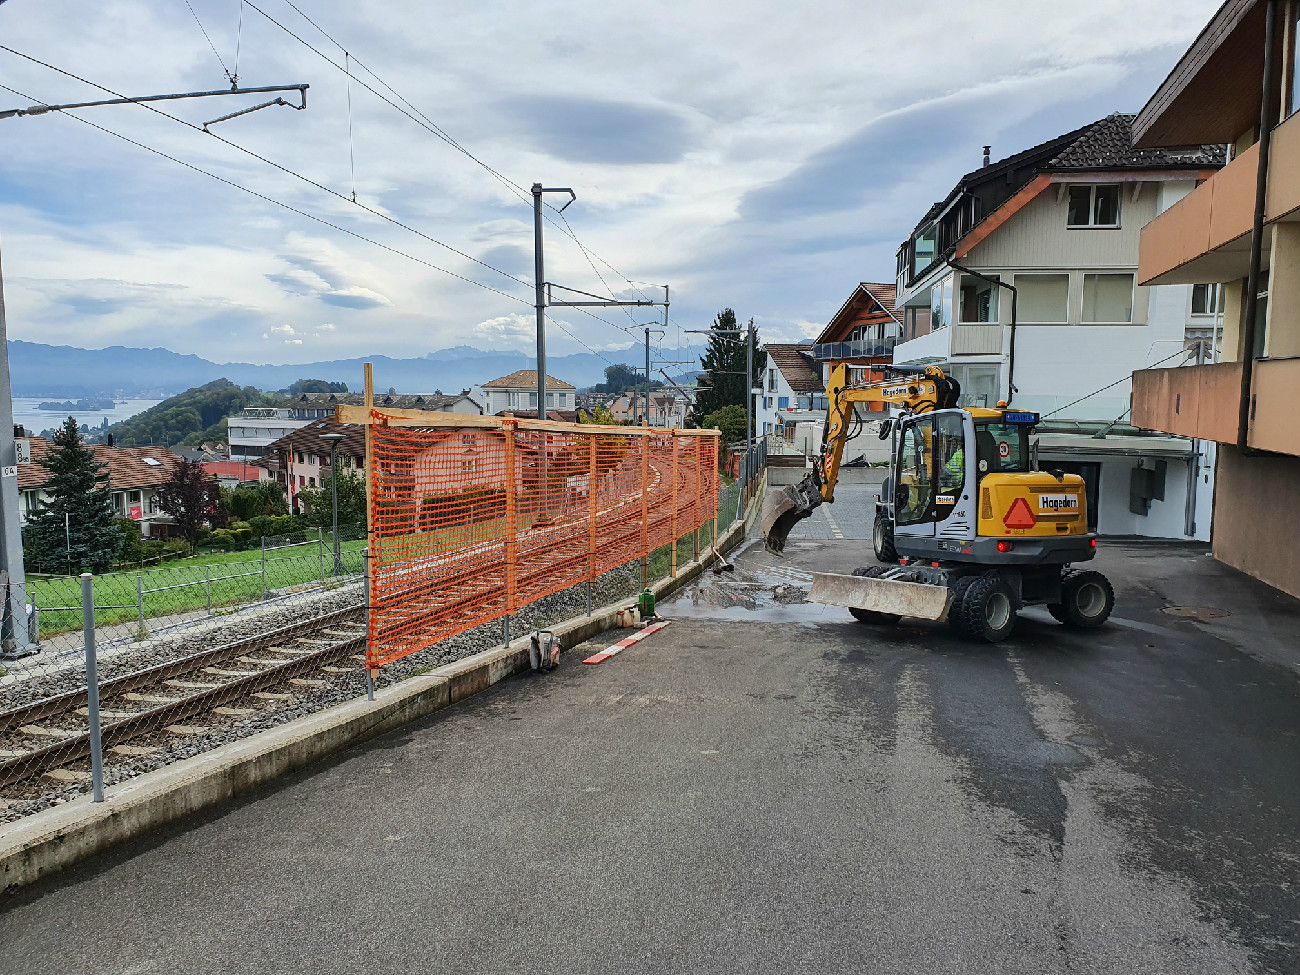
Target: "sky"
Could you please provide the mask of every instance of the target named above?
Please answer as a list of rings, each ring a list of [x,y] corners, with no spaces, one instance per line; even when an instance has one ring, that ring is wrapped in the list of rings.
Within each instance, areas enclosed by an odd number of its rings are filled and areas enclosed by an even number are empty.
[[[699,0],[428,3],[417,0],[262,0],[0,0],[0,44],[85,78],[89,85],[0,49],[0,94],[0,109],[110,97],[93,84],[126,96],[228,88],[233,72],[244,86],[308,83],[306,110],[274,106],[201,130],[203,122],[275,96],[245,95],[158,104],[196,130],[134,104],[0,120],[0,242],[10,338],[91,348],[115,345],[162,347],[223,362],[294,363],[372,354],[415,356],[458,345],[530,351],[535,347],[531,183],[573,188],[577,201],[544,225],[546,279],[584,291],[627,298],[671,296],[669,329],[653,338],[662,358],[727,306],[756,323],[764,340],[813,338],[860,281],[892,281],[895,251],[928,207],[979,162],[984,143],[997,159],[1112,113],[1138,111],[1218,6],[1213,0],[1074,0],[714,2]],[[551,354],[624,349],[662,309],[553,309],[546,337]]]

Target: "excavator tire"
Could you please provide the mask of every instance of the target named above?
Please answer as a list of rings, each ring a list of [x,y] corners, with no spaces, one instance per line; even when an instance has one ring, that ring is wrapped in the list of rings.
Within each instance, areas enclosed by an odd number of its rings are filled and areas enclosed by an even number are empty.
[[[984,576],[975,579],[968,587],[959,608],[963,627],[969,637],[983,642],[996,643],[1006,639],[1014,629],[1016,616],[1014,596],[1006,583],[995,577]]]
[[[1062,583],[1062,601],[1060,605],[1064,618],[1060,621],[1073,628],[1092,628],[1100,626],[1109,618],[1114,606],[1114,590],[1108,579],[1100,572],[1088,570],[1070,574]]]
[[[967,631],[962,613],[962,606],[967,590],[980,577],[971,575],[958,578],[952,588],[952,593],[948,615],[948,623],[951,629],[959,636],[970,636]]]
[[[884,516],[878,513],[875,518],[873,530],[873,546],[877,559],[883,563],[898,564],[898,555],[894,543],[894,533],[892,523]]]
[[[883,613],[855,608],[849,608],[849,612],[858,622],[879,625],[895,625],[900,621],[901,617],[895,614]],[[856,568],[851,575],[863,577],[874,577],[880,575],[886,566],[869,566]]]

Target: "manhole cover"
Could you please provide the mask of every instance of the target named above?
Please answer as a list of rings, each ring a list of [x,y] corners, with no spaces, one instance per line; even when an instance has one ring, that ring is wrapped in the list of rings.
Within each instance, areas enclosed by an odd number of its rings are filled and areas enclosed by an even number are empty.
[[[1164,608],[1162,612],[1169,615],[1186,618],[1211,619],[1229,616],[1229,611],[1207,607],[1172,606]]]

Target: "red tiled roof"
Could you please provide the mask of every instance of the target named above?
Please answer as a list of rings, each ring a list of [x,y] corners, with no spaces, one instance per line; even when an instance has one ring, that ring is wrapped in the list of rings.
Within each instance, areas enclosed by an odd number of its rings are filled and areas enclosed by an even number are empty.
[[[173,471],[183,460],[165,447],[109,447],[105,445],[93,445],[95,459],[107,468],[109,486],[115,490],[155,487],[168,481]],[[19,490],[36,490],[42,487],[48,478],[48,471],[37,462],[54,448],[50,440],[42,437],[31,437],[32,463],[19,465],[18,470]],[[146,463],[147,458],[158,463]]]
[[[331,452],[330,441],[321,438],[322,433],[342,433],[344,438],[336,442],[339,455],[365,458],[365,433],[363,425],[340,424],[331,419],[313,420],[305,426],[294,430],[265,447],[265,454],[268,459],[281,450],[297,451],[325,456]]]
[[[862,282],[858,285],[815,340],[816,343],[843,341],[855,326],[870,323],[900,324],[895,310],[896,284]]]
[[[535,389],[537,385],[537,370],[519,370],[509,375],[492,380],[483,384],[484,388],[506,388]],[[547,389],[576,390],[574,386],[562,380],[557,379],[547,374],[546,379]]]
[[[764,346],[771,364],[775,365],[794,392],[823,392],[824,388],[818,368],[807,351],[809,347],[795,344],[784,344],[768,343]]]

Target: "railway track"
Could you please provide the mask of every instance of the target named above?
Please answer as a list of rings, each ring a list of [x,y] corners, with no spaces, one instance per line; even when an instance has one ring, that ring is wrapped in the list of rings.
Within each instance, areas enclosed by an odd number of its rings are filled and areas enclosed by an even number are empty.
[[[364,653],[366,642],[364,609],[361,605],[341,609],[116,678],[100,684],[101,735],[107,761],[110,750],[140,737],[162,732],[184,720],[296,680],[308,687],[324,686],[325,680],[305,678],[308,673],[334,675],[363,667],[332,668],[335,661]],[[34,702],[0,713],[0,788],[36,778],[91,755],[85,689]],[[254,712],[250,709],[227,708],[231,715]]]

